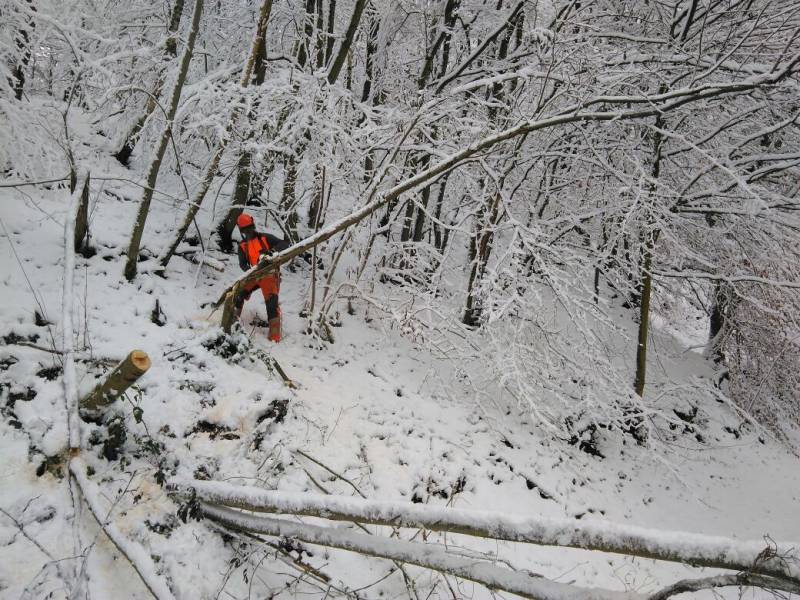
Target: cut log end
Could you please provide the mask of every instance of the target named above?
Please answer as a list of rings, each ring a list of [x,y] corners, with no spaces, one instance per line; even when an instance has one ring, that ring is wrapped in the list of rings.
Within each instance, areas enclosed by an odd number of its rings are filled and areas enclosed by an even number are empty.
[[[81,408],[89,413],[98,411],[111,404],[142,376],[151,367],[151,360],[145,352],[140,350],[132,350],[126,358],[115,367],[101,383],[97,385],[91,393],[80,401]]]
[[[133,350],[130,354],[129,358],[132,365],[141,375],[148,371],[151,366],[151,361],[148,355],[144,351],[138,350]]]

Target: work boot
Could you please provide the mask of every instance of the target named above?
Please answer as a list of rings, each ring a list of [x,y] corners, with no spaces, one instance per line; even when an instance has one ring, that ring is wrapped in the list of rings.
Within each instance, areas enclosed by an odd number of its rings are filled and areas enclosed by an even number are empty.
[[[268,320],[268,338],[272,341],[277,343],[281,341],[281,312],[279,307],[277,311],[277,316],[276,316]]]

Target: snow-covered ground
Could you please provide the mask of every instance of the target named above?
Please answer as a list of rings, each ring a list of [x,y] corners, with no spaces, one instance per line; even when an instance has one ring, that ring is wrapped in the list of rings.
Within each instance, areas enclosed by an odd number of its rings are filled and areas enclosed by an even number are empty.
[[[265,317],[263,303],[254,295],[242,314],[247,335],[220,346],[219,316],[207,306],[238,273],[235,258],[208,251],[226,266],[225,273],[175,257],[162,278],[154,269],[155,259],[145,260],[134,284],[124,281],[122,257],[140,192],[131,184],[97,180],[93,186],[92,243],[98,252],[89,258],[77,256],[75,340],[80,391],[86,393],[109,366],[137,347],[149,353],[153,368],[115,409],[129,433],[116,458],[106,426],[82,424],[83,458],[91,469],[86,476],[100,488],[107,519],[132,542],[143,547],[178,598],[265,597],[323,592],[326,586],[302,574],[272,547],[260,551],[222,534],[210,523],[179,519],[179,507],[159,484],[172,477],[199,477],[289,491],[308,491],[371,498],[496,511],[505,514],[590,519],[751,539],[800,540],[800,459],[762,433],[739,427],[740,420],[712,398],[694,398],[703,422],[693,431],[665,431],[656,451],[609,435],[603,440],[603,458],[588,454],[536,425],[524,409],[499,403],[478,406],[446,361],[415,345],[384,320],[365,317],[367,308],[355,302],[352,316],[341,306],[335,345],[322,345],[303,333],[306,323],[299,315],[308,291],[309,271],[305,263],[283,273],[284,341],[271,345],[258,321]],[[69,192],[30,188],[0,189],[0,338],[0,405],[0,509],[0,598],[62,596],[64,576],[77,567],[86,570],[91,598],[147,598],[148,592],[84,507],[73,519],[70,491],[57,453],[66,447],[66,422],[60,357],[40,348],[63,348],[59,331],[63,260],[63,225]],[[566,582],[648,593],[697,571],[682,566],[596,553],[429,534],[426,541],[446,544],[451,551],[490,553],[504,564]],[[328,576],[335,590],[357,590],[360,598],[397,597],[410,593],[391,562],[323,548],[272,541]],[[407,567],[420,598],[485,598],[493,594],[482,587]],[[168,243],[176,219],[169,200],[160,199],[150,217],[144,246],[156,254]],[[252,349],[273,355],[297,386],[296,391],[286,387]],[[676,371],[704,369],[700,354],[686,351]],[[77,559],[73,539],[77,530],[79,552],[92,545],[86,559]],[[662,332],[658,343],[683,345]],[[163,315],[151,322],[157,300]],[[420,537],[418,532],[403,530],[402,538]]]

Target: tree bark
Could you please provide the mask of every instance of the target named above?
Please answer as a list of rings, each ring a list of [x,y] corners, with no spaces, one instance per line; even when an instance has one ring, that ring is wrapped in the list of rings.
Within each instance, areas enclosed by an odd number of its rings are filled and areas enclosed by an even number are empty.
[[[132,350],[128,356],[113,369],[101,383],[97,385],[91,393],[80,400],[80,407],[90,412],[96,412],[111,404],[143,375],[149,370],[151,363],[149,356],[141,350]]]
[[[356,31],[360,22],[362,14],[367,3],[367,0],[356,0],[354,8],[344,38],[341,43],[336,56],[330,68],[327,78],[329,84],[332,85],[336,82],[344,65],[351,46],[355,36]]]
[[[325,47],[325,65],[329,65],[333,52],[335,40],[334,37],[334,30],[336,6],[336,0],[329,0],[327,23],[327,35]]]
[[[650,304],[652,285],[652,264],[654,248],[659,235],[658,230],[653,230],[652,218],[647,218],[648,229],[645,233],[644,246],[640,274],[639,316],[636,357],[636,369],[634,381],[634,392],[642,398],[645,385]],[[656,186],[660,175],[663,138],[659,131],[663,125],[663,118],[660,113],[655,120],[654,147],[653,165],[651,170],[652,182],[649,190],[651,198],[655,201]],[[659,89],[659,94],[663,94],[668,90],[663,83]]]
[[[131,281],[136,277],[140,246],[144,229],[160,168],[172,131],[173,122],[177,109],[182,89],[185,82],[197,35],[203,9],[203,0],[195,0],[192,24],[187,43],[180,61],[178,76],[170,97],[166,122],[147,173],[146,184],[131,236],[124,273],[126,280]]]
[[[242,207],[246,205],[248,201],[252,175],[252,160],[251,153],[245,150],[240,155],[237,167],[237,175],[234,187],[233,205],[228,211],[225,217],[217,226],[218,244],[220,249],[227,253],[232,252],[233,248],[233,232],[236,226],[236,220],[243,211]]]
[[[296,243],[299,239],[297,228],[298,217],[296,203],[296,193],[295,189],[297,178],[297,173],[296,160],[294,156],[290,155],[285,157],[284,162],[284,179],[282,189],[282,195],[279,208],[284,218],[285,235],[292,244]]]
[[[33,19],[29,16],[25,18],[27,27],[21,26],[14,41],[17,48],[20,53],[20,57],[17,63],[11,70],[11,82],[15,97],[18,101],[22,100],[24,90],[25,78],[25,71],[30,61],[32,54],[30,44],[30,30],[33,30],[35,26]],[[32,0],[27,0],[30,11],[36,11]]]
[[[90,175],[87,171],[81,187],[81,194],[75,218],[74,247],[74,251],[78,253],[82,252],[88,244],[88,235],[89,231],[88,224],[88,207],[90,196]]]
[[[474,255],[469,278],[464,312],[462,318],[463,324],[474,327],[478,325],[482,313],[482,309],[476,294],[476,289],[484,274],[489,259],[494,231],[498,221],[499,209],[501,197],[500,191],[498,189],[493,197],[486,224],[480,224],[483,219],[479,216],[476,228],[480,233],[476,238],[474,245]]]
[[[308,61],[314,26],[314,22],[315,0],[306,0],[305,7],[305,12],[303,32],[303,36],[299,41],[296,53],[296,60],[301,69],[305,67]]]

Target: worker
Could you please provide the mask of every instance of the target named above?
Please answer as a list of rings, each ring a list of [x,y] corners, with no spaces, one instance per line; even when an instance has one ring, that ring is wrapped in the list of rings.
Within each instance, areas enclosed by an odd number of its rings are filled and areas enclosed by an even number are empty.
[[[238,256],[241,269],[245,272],[257,264],[262,257],[288,248],[289,244],[284,240],[272,235],[256,231],[252,216],[243,211],[236,220],[242,239],[238,245]],[[277,267],[275,271],[256,281],[248,282],[234,301],[237,318],[241,313],[244,303],[256,289],[260,288],[265,300],[268,319],[268,338],[274,342],[281,342],[281,314],[278,297],[280,286],[280,273]]]

